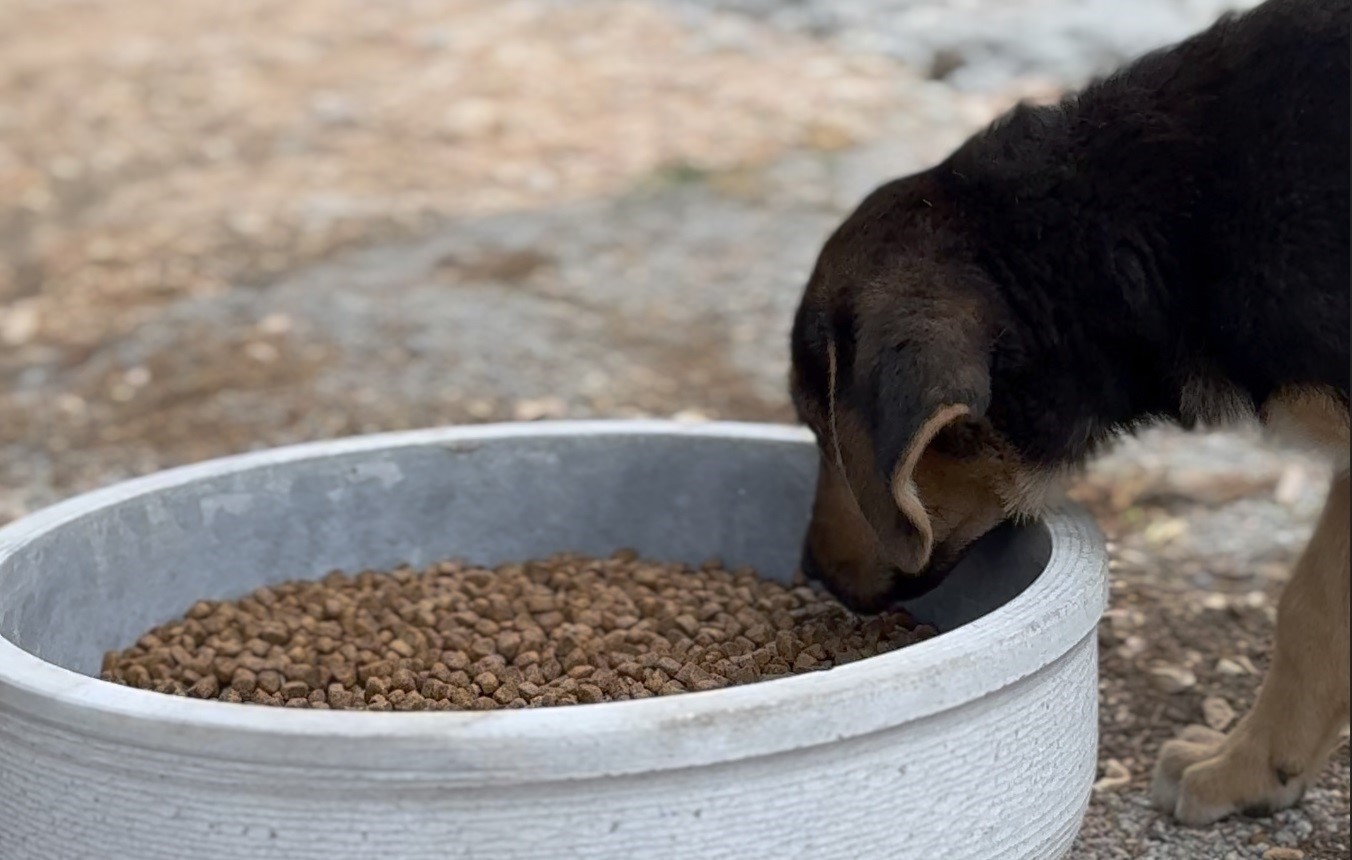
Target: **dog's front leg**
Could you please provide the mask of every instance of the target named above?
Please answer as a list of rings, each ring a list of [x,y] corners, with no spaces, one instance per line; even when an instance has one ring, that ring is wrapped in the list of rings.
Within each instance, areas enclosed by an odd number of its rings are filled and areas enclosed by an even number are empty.
[[[1162,747],[1151,790],[1153,802],[1185,824],[1205,825],[1234,812],[1264,813],[1294,804],[1317,778],[1327,758],[1336,747],[1349,714],[1349,477],[1346,472],[1334,478],[1322,516],[1286,587],[1279,604],[1275,645],[1270,668],[1254,707],[1227,736],[1196,728]]]

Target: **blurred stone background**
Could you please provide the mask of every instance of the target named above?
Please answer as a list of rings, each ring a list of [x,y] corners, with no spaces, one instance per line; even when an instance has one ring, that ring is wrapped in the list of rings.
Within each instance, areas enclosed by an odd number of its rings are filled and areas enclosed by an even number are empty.
[[[785,390],[788,321],[820,242],[861,196],[881,181],[928,165],[1019,98],[1047,98],[1140,52],[1189,34],[1244,0],[426,0],[167,3],[157,0],[0,0],[0,522],[79,491],[178,463],[290,442],[454,422],[637,415],[792,421]],[[1103,774],[1075,858],[1328,858],[1348,856],[1348,749],[1301,809],[1203,832],[1178,829],[1147,808],[1143,793],[1157,744],[1189,722],[1225,726],[1249,704],[1266,660],[1276,593],[1320,506],[1325,467],[1300,455],[1263,448],[1250,431],[1187,437],[1162,429],[1121,445],[1076,487],[1114,542],[1114,604],[1103,624]]]

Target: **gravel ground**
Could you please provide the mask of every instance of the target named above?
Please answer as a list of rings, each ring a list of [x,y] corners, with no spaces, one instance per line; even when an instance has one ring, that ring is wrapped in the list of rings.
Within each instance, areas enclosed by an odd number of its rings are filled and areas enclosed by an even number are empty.
[[[1009,79],[1029,76],[1074,85],[1095,74],[1101,74],[1131,58],[1202,29],[1222,13],[1253,7],[1260,0],[1095,0],[841,0],[668,0],[668,4],[697,26],[712,29],[722,41],[735,43],[741,34],[732,23],[717,24],[722,12],[733,11],[784,30],[826,40],[848,53],[877,53],[964,90],[998,90],[1007,86]]]
[[[1222,4],[1160,0],[1134,5],[1023,0],[1008,3],[676,1],[604,4],[539,0],[394,0],[381,4],[296,1],[283,16],[259,0],[219,7],[139,1],[21,2],[0,5],[0,521],[105,482],[204,457],[307,439],[463,421],[641,414],[790,421],[785,389],[787,321],[818,246],[844,213],[872,184],[935,160],[1017,95],[1049,93],[1147,44],[1182,35]],[[1194,831],[1177,828],[1144,805],[1150,765],[1158,744],[1185,725],[1244,711],[1265,663],[1276,593],[1318,510],[1324,467],[1301,456],[1266,449],[1246,432],[1193,436],[1155,430],[1104,458],[1075,489],[1113,539],[1113,605],[1102,626],[1102,779],[1073,858],[1258,858],[1278,846],[1321,860],[1349,855],[1347,748],[1299,810]],[[1148,670],[1162,665],[1190,671],[1196,682],[1176,694],[1154,688]]]
[[[1182,829],[1148,809],[1145,796],[1157,746],[1189,723],[1224,729],[1250,705],[1270,647],[1277,596],[1322,504],[1328,472],[1321,462],[1262,446],[1255,435],[1235,432],[1193,437],[1158,429],[1128,442],[1097,464],[1073,493],[1097,515],[1112,545],[1113,577],[1110,608],[1101,625],[1101,779],[1072,859],[1112,858],[1200,858],[1262,858],[1272,848],[1290,848],[1320,860],[1349,856],[1349,760],[1345,743],[1328,772],[1299,808],[1262,820],[1230,819],[1208,829]],[[1151,669],[1181,670],[1185,688],[1173,693],[1151,683]]]

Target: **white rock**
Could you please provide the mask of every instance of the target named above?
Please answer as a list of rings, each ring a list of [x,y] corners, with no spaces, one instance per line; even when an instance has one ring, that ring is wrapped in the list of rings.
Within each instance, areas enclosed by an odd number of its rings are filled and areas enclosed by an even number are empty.
[[[1236,714],[1233,708],[1227,700],[1220,696],[1209,696],[1203,701],[1202,708],[1203,714],[1206,724],[1217,731],[1223,731],[1234,721]]]
[[[687,409],[674,413],[671,417],[673,421],[685,423],[699,423],[706,422],[710,420],[708,416],[702,412],[692,409]]]
[[[6,345],[17,346],[29,342],[37,333],[40,321],[36,308],[30,305],[22,304],[17,304],[0,312],[0,338]]]
[[[1194,673],[1186,668],[1167,664],[1163,664],[1150,669],[1149,676],[1152,685],[1158,690],[1167,694],[1177,694],[1195,686],[1197,679]]]
[[[558,418],[564,416],[568,411],[567,403],[560,397],[552,395],[536,399],[528,399],[522,400],[515,404],[513,411],[514,419],[521,421],[530,421],[548,418]]]

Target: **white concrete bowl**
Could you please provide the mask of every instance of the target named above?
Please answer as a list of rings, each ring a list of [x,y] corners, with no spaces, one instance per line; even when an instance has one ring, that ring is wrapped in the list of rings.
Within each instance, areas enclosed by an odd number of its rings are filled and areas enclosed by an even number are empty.
[[[379,436],[275,450],[166,472],[68,501],[0,530],[0,858],[7,860],[351,859],[574,858],[1040,860],[1062,856],[1079,826],[1096,767],[1096,622],[1105,603],[1106,555],[1086,516],[1064,509],[1042,525],[998,531],[980,544],[945,584],[912,607],[945,632],[919,645],[829,671],[730,689],[647,700],[535,710],[476,713],[378,713],[283,710],[176,698],[97,681],[101,655],[203,598],[236,597],[268,581],[457,556],[490,563],[567,549],[599,553],[630,545],[653,557],[697,561],[711,554],[783,578],[795,567],[817,459],[807,434],[779,426],[624,423],[485,426]]]

